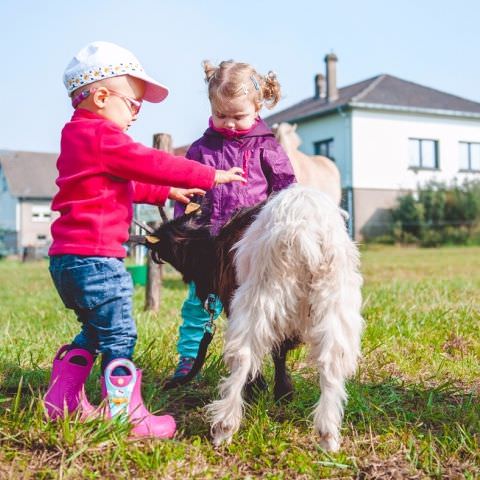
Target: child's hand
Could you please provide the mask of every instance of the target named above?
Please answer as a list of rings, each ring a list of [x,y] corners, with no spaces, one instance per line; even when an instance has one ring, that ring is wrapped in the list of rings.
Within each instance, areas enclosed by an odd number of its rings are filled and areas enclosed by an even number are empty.
[[[171,187],[170,192],[168,196],[169,199],[181,202],[182,203],[187,204],[190,202],[190,198],[195,195],[205,195],[206,192],[203,190],[198,188],[186,189]]]
[[[244,173],[242,169],[238,167],[234,167],[226,171],[224,170],[216,170],[215,177],[215,185],[233,182],[234,181],[239,181],[245,183],[248,181],[242,176]]]

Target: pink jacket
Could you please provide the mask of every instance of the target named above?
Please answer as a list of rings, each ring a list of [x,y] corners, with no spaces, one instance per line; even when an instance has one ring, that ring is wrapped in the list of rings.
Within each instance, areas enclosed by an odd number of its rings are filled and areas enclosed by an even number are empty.
[[[126,242],[133,213],[132,203],[164,204],[169,192],[170,187],[211,189],[214,184],[215,169],[181,157],[177,157],[135,142],[114,123],[85,109],[77,109],[62,131],[61,152],[57,162],[59,175],[56,181],[59,190],[52,202],[52,210],[59,211],[61,216],[51,226],[53,241],[48,255],[70,254],[94,256],[111,256],[121,258],[125,257],[126,251],[122,244]]]

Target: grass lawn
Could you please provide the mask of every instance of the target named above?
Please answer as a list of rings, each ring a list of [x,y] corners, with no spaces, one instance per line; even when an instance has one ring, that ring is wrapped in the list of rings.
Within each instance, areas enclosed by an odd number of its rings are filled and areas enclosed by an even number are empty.
[[[267,392],[247,409],[245,422],[230,446],[213,449],[202,407],[215,397],[217,381],[226,372],[221,360],[221,334],[216,335],[201,379],[191,386],[168,392],[161,391],[162,380],[174,369],[179,310],[186,288],[173,271],[166,276],[162,308],[159,315],[143,312],[144,288],[136,287],[135,305],[139,337],[135,360],[144,370],[144,398],[151,410],[173,413],[180,429],[172,441],[132,441],[120,426],[93,420],[83,424],[73,419],[51,424],[45,421],[40,400],[48,382],[52,357],[59,346],[70,341],[79,328],[72,314],[64,309],[49,279],[46,262],[24,264],[3,260],[0,264],[0,478],[208,478],[217,479],[252,478],[291,479],[328,478],[449,478],[480,479],[480,248],[404,249],[392,247],[366,247],[362,252],[366,330],[363,339],[363,357],[356,376],[348,383],[349,402],[344,417],[342,451],[331,456],[320,450],[313,432],[310,414],[319,394],[315,371],[306,361],[306,352],[300,348],[288,357],[297,393],[291,404],[276,404]],[[86,388],[92,401],[99,401],[98,364]],[[266,375],[272,377],[271,363],[266,364]]]

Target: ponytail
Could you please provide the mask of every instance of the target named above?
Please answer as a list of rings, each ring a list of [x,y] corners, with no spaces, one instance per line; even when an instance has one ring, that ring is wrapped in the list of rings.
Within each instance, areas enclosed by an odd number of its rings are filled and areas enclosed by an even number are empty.
[[[202,63],[205,75],[205,82],[208,84],[212,78],[214,78],[217,71],[219,67],[218,67],[214,65],[208,60],[204,60]]]
[[[281,97],[281,88],[275,72],[270,71],[263,77],[262,88],[262,93],[265,107],[269,109],[273,108],[279,101]]]

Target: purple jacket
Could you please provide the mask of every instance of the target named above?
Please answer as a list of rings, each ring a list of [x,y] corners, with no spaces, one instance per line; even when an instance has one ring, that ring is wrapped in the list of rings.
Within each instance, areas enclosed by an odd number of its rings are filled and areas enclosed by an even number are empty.
[[[276,140],[273,133],[261,118],[252,131],[243,136],[231,139],[227,139],[219,133],[210,128],[205,131],[203,136],[192,144],[185,157],[222,170],[227,170],[235,166],[243,168],[248,183],[235,182],[219,185],[208,191],[202,201],[202,213],[200,219],[202,223],[211,225],[212,234],[216,235],[221,228],[233,215],[239,208],[252,206],[266,199],[270,193],[281,190],[296,181],[292,166],[285,152]],[[175,217],[183,214],[185,205],[177,203],[175,207]]]

